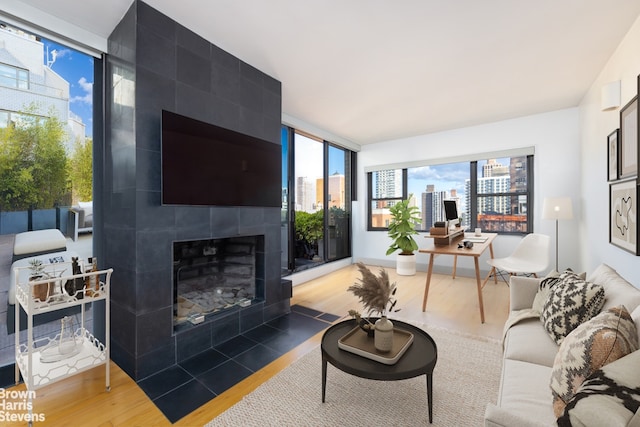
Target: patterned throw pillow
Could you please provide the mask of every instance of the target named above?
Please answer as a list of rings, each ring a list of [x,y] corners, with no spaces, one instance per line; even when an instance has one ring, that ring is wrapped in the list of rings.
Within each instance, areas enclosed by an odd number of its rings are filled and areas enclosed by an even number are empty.
[[[600,285],[585,281],[573,272],[563,272],[557,282],[551,288],[542,310],[540,318],[547,332],[554,341],[559,345],[568,334],[579,325],[588,320],[600,312],[605,300],[604,288]]]
[[[561,416],[567,403],[573,398],[576,391],[582,385],[586,378],[602,367],[633,352],[638,349],[638,333],[636,326],[627,310],[624,306],[618,306],[605,311],[588,321],[580,325],[568,335],[561,345],[554,361],[550,384],[553,396],[553,407],[557,418]]]
[[[532,309],[540,313],[543,311],[544,305],[547,299],[551,289],[554,286],[560,281],[560,275],[557,271],[553,270],[544,277],[540,282],[539,286],[532,305]],[[586,276],[586,271],[577,276],[584,280]],[[563,272],[568,273],[573,273],[572,269],[568,269]]]
[[[605,366],[593,374],[582,384],[573,397],[567,404],[563,414],[557,421],[559,427],[590,425],[627,426],[631,420],[640,409],[640,351],[636,351]]]

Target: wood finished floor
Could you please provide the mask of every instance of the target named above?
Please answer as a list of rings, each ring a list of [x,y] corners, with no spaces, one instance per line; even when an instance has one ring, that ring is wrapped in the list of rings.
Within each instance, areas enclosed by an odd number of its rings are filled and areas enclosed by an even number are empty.
[[[104,367],[100,367],[48,386],[38,390],[33,410],[35,414],[44,414],[46,421],[35,425],[73,426],[168,426],[172,425],[139,387],[115,364],[111,363],[111,391],[106,393]],[[426,313],[421,310],[426,272],[419,272],[414,276],[397,276],[394,269],[387,269],[392,280],[398,283],[397,299],[400,312],[396,313],[397,317],[411,321],[499,339],[508,313],[509,295],[507,285],[503,282],[488,282],[483,291],[485,314],[485,323],[481,325],[475,279],[442,275],[433,275]],[[346,290],[359,276],[356,266],[351,266],[295,287],[291,303],[338,315],[344,315],[352,308],[360,309],[357,298]],[[254,389],[318,345],[322,334],[320,333],[174,424],[176,426],[202,426],[240,400]],[[25,425],[25,422],[1,423],[11,426]],[[22,384],[8,390],[25,390]]]

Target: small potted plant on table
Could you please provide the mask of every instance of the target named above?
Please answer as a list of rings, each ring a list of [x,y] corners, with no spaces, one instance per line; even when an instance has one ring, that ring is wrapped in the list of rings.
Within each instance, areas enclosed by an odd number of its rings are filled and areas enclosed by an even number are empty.
[[[387,317],[387,313],[400,311],[398,309],[394,310],[397,301],[394,297],[397,289],[395,282],[391,283],[387,272],[381,267],[379,277],[372,272],[362,263],[356,263],[362,277],[356,283],[347,289],[358,297],[368,314],[378,313],[380,317],[375,323],[374,330],[374,344],[376,349],[383,352],[391,351],[393,341],[393,324]],[[352,310],[348,313],[357,319],[361,316],[357,311]]]

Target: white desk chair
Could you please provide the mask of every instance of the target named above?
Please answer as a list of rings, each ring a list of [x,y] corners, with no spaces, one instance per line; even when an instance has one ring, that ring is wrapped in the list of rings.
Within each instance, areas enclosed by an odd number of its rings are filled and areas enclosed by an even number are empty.
[[[508,285],[508,279],[501,272],[508,273],[509,276],[516,275],[532,275],[537,278],[537,273],[541,272],[547,269],[549,262],[549,253],[550,237],[546,235],[532,233],[525,236],[520,242],[512,254],[504,258],[487,259],[487,263],[496,269],[493,274],[499,274]]]

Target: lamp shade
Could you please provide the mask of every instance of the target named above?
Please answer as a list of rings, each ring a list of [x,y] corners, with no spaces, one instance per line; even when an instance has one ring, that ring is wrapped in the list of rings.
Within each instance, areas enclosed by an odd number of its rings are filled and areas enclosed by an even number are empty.
[[[543,206],[542,219],[557,220],[565,220],[573,218],[572,202],[571,198],[567,197],[557,197],[555,198],[545,198],[543,202]]]

